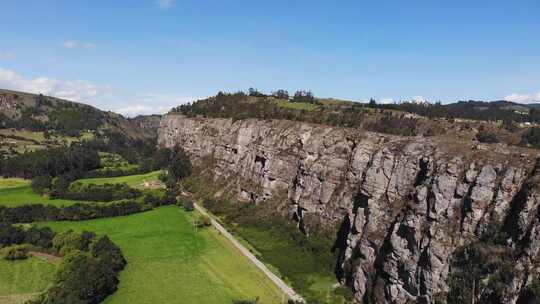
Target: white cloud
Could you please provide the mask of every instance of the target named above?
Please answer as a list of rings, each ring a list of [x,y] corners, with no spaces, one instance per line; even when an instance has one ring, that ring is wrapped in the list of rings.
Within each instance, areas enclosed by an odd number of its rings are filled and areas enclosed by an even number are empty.
[[[516,93],[508,95],[504,97],[505,100],[520,103],[531,103],[540,102],[540,92],[536,93],[538,94],[518,94]]]
[[[0,88],[45,95],[89,104],[104,110],[110,110],[128,116],[134,116],[144,114],[162,114],[174,107],[197,99],[192,97],[187,97],[177,94],[143,94],[128,96],[113,91],[110,86],[98,85],[82,80],[62,80],[46,77],[26,78],[11,70],[0,68]]]
[[[27,79],[11,70],[0,68],[0,87],[3,88],[39,94],[40,93],[47,95],[74,101],[85,101],[98,96],[103,88],[101,88],[84,80],[64,81],[52,78],[40,77],[32,79]]]
[[[378,102],[378,103],[383,104],[392,104],[394,103],[394,99],[392,98],[381,98]]]
[[[184,104],[199,99],[194,97],[189,97],[173,94],[157,94],[151,93],[133,97],[128,105],[113,110],[113,111],[129,117],[140,115],[157,114],[162,114],[179,105]]]
[[[74,40],[67,40],[62,43],[63,47],[67,49],[92,49],[96,48],[96,45],[94,43],[86,42],[82,42]]]
[[[138,115],[161,114],[165,113],[171,109],[172,107],[157,106],[157,107],[150,106],[144,105],[132,105],[124,107],[113,110],[114,112],[119,113],[125,116],[130,117],[134,117]]]
[[[175,1],[173,0],[157,0],[157,2],[158,6],[162,9],[166,9],[170,8],[175,5],[174,4]]]
[[[411,101],[417,103],[425,103],[427,102],[427,98],[426,98],[422,96],[415,96],[413,97],[412,97]]]

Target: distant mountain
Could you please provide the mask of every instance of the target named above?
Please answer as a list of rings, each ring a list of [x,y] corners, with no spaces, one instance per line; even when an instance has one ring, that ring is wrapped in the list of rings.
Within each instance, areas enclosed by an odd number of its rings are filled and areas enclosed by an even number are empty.
[[[465,105],[479,110],[491,108],[495,108],[523,112],[527,112],[534,106],[526,104],[522,104],[514,102],[503,100],[491,101],[487,102],[483,101],[474,101],[459,101],[458,103],[454,103],[448,104],[448,106],[457,105]]]
[[[526,104],[527,107],[531,108],[540,109],[540,103],[533,103],[529,104]]]
[[[26,129],[32,131],[51,131],[70,136],[78,136],[82,133],[92,132],[96,137],[116,136],[120,135],[129,140],[138,140],[155,139],[157,135],[157,129],[159,125],[159,116],[154,115],[148,116],[141,116],[131,119],[126,118],[119,114],[108,111],[102,111],[94,107],[84,104],[46,96],[0,89],[0,128]]]

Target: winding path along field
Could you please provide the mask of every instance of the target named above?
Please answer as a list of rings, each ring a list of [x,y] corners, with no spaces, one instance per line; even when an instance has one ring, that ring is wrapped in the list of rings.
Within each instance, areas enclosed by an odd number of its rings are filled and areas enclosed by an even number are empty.
[[[207,216],[211,218],[212,225],[224,236],[246,257],[256,266],[287,295],[291,299],[300,302],[305,302],[303,298],[298,294],[282,280],[267,268],[265,264],[260,261],[246,248],[229,233],[220,223],[215,220],[207,213],[205,209],[194,203],[195,209],[202,214]]]

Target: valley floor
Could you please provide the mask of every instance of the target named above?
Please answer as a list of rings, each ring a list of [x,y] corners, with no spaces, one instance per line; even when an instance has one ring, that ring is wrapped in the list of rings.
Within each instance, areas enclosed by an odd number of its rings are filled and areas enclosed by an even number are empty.
[[[282,303],[284,297],[280,290],[270,281],[233,246],[212,227],[196,231],[192,223],[195,213],[188,213],[175,206],[170,206],[143,213],[122,217],[75,222],[54,222],[41,224],[59,231],[71,229],[78,231],[92,231],[98,234],[106,234],[120,247],[128,262],[126,269],[121,273],[119,290],[105,301],[105,303],[198,303],[213,304],[231,303],[235,300],[260,298],[259,303]]]

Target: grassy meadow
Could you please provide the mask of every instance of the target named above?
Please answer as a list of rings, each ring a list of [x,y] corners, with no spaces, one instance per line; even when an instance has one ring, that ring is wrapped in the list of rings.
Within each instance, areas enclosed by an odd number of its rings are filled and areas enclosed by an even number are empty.
[[[30,181],[18,178],[0,178],[0,206],[15,207],[30,204],[39,204],[61,206],[77,203],[75,201],[59,199],[52,200],[45,196],[42,196],[33,192],[30,186]]]
[[[246,225],[235,225],[232,229],[236,234],[250,244],[252,250],[258,258],[270,266],[273,272],[283,277],[288,284],[294,287],[296,291],[301,293],[309,302],[340,304],[345,303],[352,296],[349,291],[342,288],[335,289],[334,286],[337,282],[334,273],[330,270],[333,260],[325,260],[304,249],[283,236],[288,234],[278,229],[268,229]],[[282,252],[287,252],[286,256]],[[326,268],[322,265],[326,263]]]
[[[80,138],[56,134],[50,134],[48,138],[46,138],[45,133],[25,130],[7,129],[0,129],[0,150],[8,151],[10,147],[16,151],[16,152],[21,153],[39,150],[62,145],[70,145],[71,143],[94,138],[93,132],[82,132]]]
[[[290,109],[299,110],[313,111],[313,110],[317,109],[318,106],[315,104],[304,102],[292,102],[284,100],[281,100],[277,102],[277,103],[279,107]]]
[[[104,152],[99,152],[101,163],[102,168],[99,169],[99,171],[103,171],[110,170],[119,169],[127,171],[136,169],[139,166],[136,164],[131,164],[127,161],[121,156],[117,154],[110,153]]]
[[[212,228],[195,231],[191,221],[197,213],[188,213],[175,206],[169,206],[138,214],[122,217],[75,222],[54,222],[41,224],[57,231],[71,229],[78,231],[92,231],[98,234],[107,234],[122,250],[128,262],[126,269],[121,273],[119,290],[105,301],[105,303],[190,303],[213,304],[232,303],[233,300],[260,297],[259,303],[267,304],[281,303],[282,297],[280,290],[243,256],[223,237]]]
[[[162,171],[158,170],[159,171],[155,171],[143,174],[123,176],[118,177],[102,178],[93,178],[81,179],[76,181],[85,184],[95,184],[100,185],[108,183],[110,184],[121,183],[125,183],[129,186],[135,188],[144,188],[143,185],[144,182],[159,181],[159,176]]]
[[[34,297],[40,292],[44,291],[52,281],[56,270],[56,266],[50,263],[41,260],[37,258],[32,257],[25,260],[15,261],[7,261],[0,258],[0,303],[5,304],[15,304],[21,303]]]

